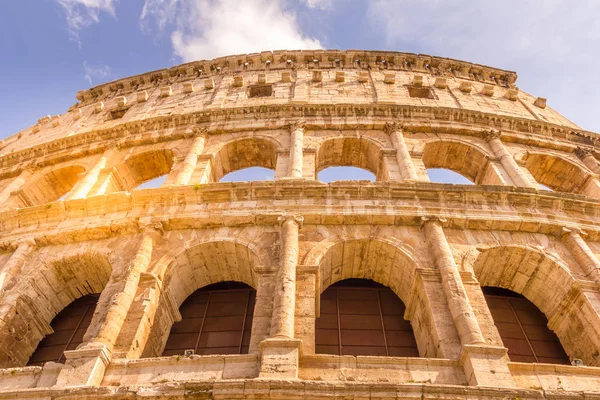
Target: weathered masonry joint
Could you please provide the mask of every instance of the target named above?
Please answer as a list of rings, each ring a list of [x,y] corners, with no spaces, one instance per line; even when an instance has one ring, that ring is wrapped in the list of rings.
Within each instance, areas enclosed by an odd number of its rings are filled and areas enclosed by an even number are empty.
[[[35,125],[4,140],[0,147],[0,399],[271,398],[491,399],[600,398],[600,151],[597,134],[583,131],[548,106],[553,103],[517,90],[516,73],[461,61],[406,53],[359,51],[279,51],[200,61],[107,83],[78,93],[78,102],[61,116],[40,118]],[[323,183],[320,173],[332,167],[356,167],[372,173],[373,181],[343,180]],[[273,178],[233,183],[231,173],[254,167],[270,170]],[[463,176],[471,186],[431,182],[429,172],[442,168]],[[163,180],[152,187],[139,186],[159,178]]]

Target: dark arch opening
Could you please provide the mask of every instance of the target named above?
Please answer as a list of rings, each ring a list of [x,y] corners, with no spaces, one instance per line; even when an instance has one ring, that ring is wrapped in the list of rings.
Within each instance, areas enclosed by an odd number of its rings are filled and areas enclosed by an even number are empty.
[[[329,286],[321,295],[321,311],[320,316],[316,321],[315,347],[318,354],[386,356],[419,357],[418,349],[411,324],[403,318],[405,311],[405,306],[391,289],[371,280],[361,279],[346,279]]]
[[[182,355],[189,351],[199,355],[218,354],[247,354],[249,347],[256,292],[253,288],[241,282],[227,281],[209,285],[195,291],[181,304],[180,311],[182,320],[173,324],[163,352],[162,356]]]
[[[570,361],[555,333],[548,328],[548,321],[545,315],[532,303],[523,296],[507,289],[496,287],[483,287],[482,290],[491,313],[504,345],[508,350],[510,361],[532,363],[570,364]]]
[[[83,337],[91,322],[99,298],[99,294],[90,294],[79,298],[72,302],[54,317],[51,323],[52,333],[44,337],[29,360],[27,366],[34,366],[41,365],[50,361],[62,363],[65,361],[64,354],[65,350],[75,350],[83,341]]]

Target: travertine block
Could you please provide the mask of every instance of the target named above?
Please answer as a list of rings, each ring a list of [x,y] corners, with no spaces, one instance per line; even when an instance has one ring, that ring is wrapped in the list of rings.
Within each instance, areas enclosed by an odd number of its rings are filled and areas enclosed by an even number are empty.
[[[149,96],[147,91],[140,91],[142,92],[138,92],[136,98],[139,103],[147,101]]]
[[[447,87],[447,79],[445,78],[439,77],[435,79],[434,86],[435,87],[439,89],[446,89]]]
[[[546,99],[541,97],[537,97],[534,103],[535,106],[541,108],[541,109],[545,109],[546,107]]]
[[[205,89],[213,89],[215,88],[215,84],[214,79],[210,78],[208,78],[204,80],[204,85]]]
[[[183,92],[186,93],[193,93],[195,89],[194,86],[193,82],[184,82],[183,87]]]
[[[169,97],[173,94],[171,86],[165,86],[160,88],[160,97]]]
[[[486,96],[491,97],[494,95],[494,87],[495,86],[486,84],[487,85],[484,85],[481,91],[482,94]]]
[[[460,83],[459,90],[464,93],[470,93],[472,89],[472,84],[473,83],[464,81]]]
[[[384,72],[384,83],[389,84],[394,84],[396,80],[396,74],[393,72]]]
[[[242,87],[244,84],[244,80],[243,76],[234,76],[232,86],[237,87]]]

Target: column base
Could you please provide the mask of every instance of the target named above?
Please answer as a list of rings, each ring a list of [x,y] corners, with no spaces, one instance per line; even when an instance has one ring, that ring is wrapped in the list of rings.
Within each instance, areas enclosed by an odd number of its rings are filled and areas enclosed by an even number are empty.
[[[464,369],[469,386],[481,386],[511,388],[515,388],[516,386],[507,364],[508,359],[507,352],[508,351],[505,347],[480,344],[474,344],[470,345],[464,345],[459,360]]]
[[[65,365],[60,372],[57,379],[56,386],[63,387],[86,386],[99,386],[103,380],[105,371],[111,360],[111,354],[105,345],[98,345],[98,347],[85,348],[63,352],[66,359]]]
[[[298,375],[302,341],[298,339],[282,338],[270,338],[263,340],[260,344],[260,359],[261,363],[259,375],[259,378],[272,379],[297,379]]]

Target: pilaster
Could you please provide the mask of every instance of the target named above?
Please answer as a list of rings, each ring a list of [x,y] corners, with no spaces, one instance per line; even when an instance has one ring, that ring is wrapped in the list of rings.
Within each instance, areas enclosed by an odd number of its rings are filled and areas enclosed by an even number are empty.
[[[401,126],[397,123],[386,123],[384,130],[390,137],[393,147],[396,151],[396,158],[399,168],[401,179],[405,181],[417,181],[418,179],[412,160],[404,139]]]
[[[537,188],[537,186],[530,180],[517,163],[512,155],[508,151],[500,139],[501,135],[499,131],[492,130],[485,133],[485,139],[488,143],[495,156],[499,159],[501,164],[515,185],[521,187]]]
[[[202,153],[204,149],[206,141],[208,137],[207,130],[202,128],[194,128],[193,132],[195,136],[192,141],[192,143],[184,159],[177,165],[175,165],[173,169],[177,171],[173,183],[167,182],[166,183],[176,186],[187,185],[189,184],[198,164],[198,158]]]
[[[302,121],[298,121],[288,126],[290,134],[290,146],[287,178],[292,178],[299,179],[303,177],[303,157],[304,137],[305,123]]]

